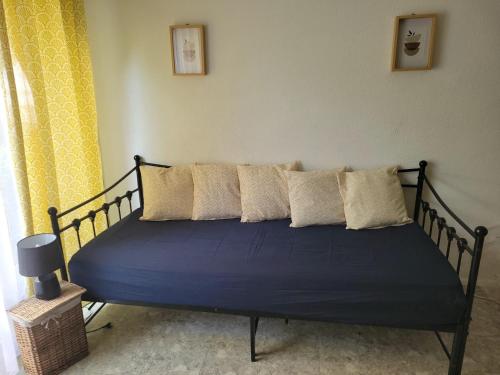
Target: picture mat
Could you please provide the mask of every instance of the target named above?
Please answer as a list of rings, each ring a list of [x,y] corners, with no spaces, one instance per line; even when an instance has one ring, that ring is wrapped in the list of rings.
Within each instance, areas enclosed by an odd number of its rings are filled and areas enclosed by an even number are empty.
[[[198,28],[178,28],[173,30],[173,43],[175,66],[175,73],[180,74],[201,74],[203,71],[201,51],[201,30]],[[186,40],[194,45],[195,55],[193,61],[189,61],[184,58],[183,49]]]
[[[399,25],[397,44],[397,53],[396,68],[419,68],[426,67],[428,63],[429,53],[429,46],[432,28],[432,18],[415,18],[411,19],[401,19]],[[419,52],[413,56],[409,56],[404,52],[405,36],[407,35],[409,30],[410,30],[416,34],[421,34]]]

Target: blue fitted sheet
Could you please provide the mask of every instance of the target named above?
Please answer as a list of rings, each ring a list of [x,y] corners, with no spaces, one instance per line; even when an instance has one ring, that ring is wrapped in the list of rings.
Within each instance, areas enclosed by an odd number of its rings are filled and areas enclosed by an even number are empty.
[[[290,317],[425,329],[450,329],[459,321],[465,305],[465,297],[458,277],[438,248],[417,224],[373,230],[347,230],[342,226],[318,226],[302,228],[289,228],[290,220],[267,221],[258,223],[241,223],[237,220],[145,222],[137,220],[141,213],[135,210],[130,216],[116,224],[86,245],[72,257],[69,266],[71,281],[87,288],[86,298],[90,300],[113,301],[135,303],[181,305],[286,315]]]

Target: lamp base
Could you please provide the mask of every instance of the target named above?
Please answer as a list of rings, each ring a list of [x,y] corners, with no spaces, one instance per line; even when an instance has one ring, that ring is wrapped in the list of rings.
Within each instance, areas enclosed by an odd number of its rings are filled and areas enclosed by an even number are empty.
[[[35,288],[35,294],[36,298],[43,300],[51,300],[60,296],[61,292],[60,285],[56,275],[53,272],[48,274],[37,277],[34,284]]]

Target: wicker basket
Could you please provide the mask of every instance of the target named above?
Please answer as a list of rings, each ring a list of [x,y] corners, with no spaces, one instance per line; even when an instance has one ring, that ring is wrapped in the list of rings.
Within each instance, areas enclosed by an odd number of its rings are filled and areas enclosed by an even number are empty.
[[[68,284],[63,292],[58,303],[50,301],[41,301],[34,299],[34,301],[25,301],[11,311],[11,316],[14,320],[16,336],[20,349],[26,375],[35,375],[58,374],[84,357],[88,355],[88,347],[80,299],[80,292],[76,295],[67,290],[74,284]],[[38,306],[39,312],[34,320],[26,320],[26,316],[32,317],[34,308]],[[43,307],[46,311],[39,311]]]

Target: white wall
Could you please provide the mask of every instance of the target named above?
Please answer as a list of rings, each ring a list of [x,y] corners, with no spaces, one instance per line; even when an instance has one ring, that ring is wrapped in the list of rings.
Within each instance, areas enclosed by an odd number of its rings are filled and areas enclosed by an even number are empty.
[[[500,0],[413,1],[291,0],[86,0],[87,18],[94,69],[100,134],[105,180],[109,184],[133,165],[132,154],[139,153],[151,161],[175,164],[197,161],[276,162],[301,160],[306,168],[331,168],[345,165],[361,168],[392,164],[413,167],[424,157],[430,162],[432,177],[439,190],[453,208],[473,225],[482,224],[492,227],[500,225],[500,22]],[[426,72],[389,72],[394,16],[411,13],[439,13],[434,69]],[[205,77],[173,77],[171,70],[169,25],[189,22],[206,24],[208,73]]]

